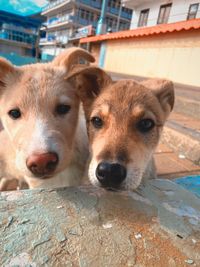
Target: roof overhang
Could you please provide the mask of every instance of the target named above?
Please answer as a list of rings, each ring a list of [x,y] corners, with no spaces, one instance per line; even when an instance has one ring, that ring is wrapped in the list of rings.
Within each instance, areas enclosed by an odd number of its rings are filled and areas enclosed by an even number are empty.
[[[154,26],[150,27],[136,28],[138,29],[129,30],[118,32],[101,35],[97,35],[92,37],[83,38],[80,40],[80,44],[81,43],[100,42],[108,40],[125,39],[139,37],[156,35],[175,32],[194,30],[196,29],[200,29],[200,19],[192,19],[194,20],[190,20],[173,23],[165,24],[161,24]]]

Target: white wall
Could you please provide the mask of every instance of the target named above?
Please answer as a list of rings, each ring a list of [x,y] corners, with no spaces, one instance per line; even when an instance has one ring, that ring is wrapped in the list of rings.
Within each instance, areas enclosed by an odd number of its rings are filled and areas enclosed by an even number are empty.
[[[41,49],[42,53],[50,55],[55,56],[61,53],[62,52],[68,47],[72,46],[70,45],[72,44],[68,44],[66,47],[66,48],[64,48],[52,46],[48,45],[49,46],[43,46]]]
[[[47,46],[42,48],[42,53],[50,55],[55,56],[59,54],[63,51],[65,50],[62,48],[57,47],[53,46]]]
[[[150,3],[142,4],[135,9],[133,13],[130,29],[138,28],[137,27],[140,14],[140,11],[144,9],[150,9],[147,26],[153,26],[157,25],[157,21],[159,12],[160,6],[165,4],[172,3],[172,5],[169,18],[169,23],[185,20],[187,19],[187,16],[189,9],[190,4],[199,3],[199,9],[197,13],[197,18],[200,18],[200,2],[197,0],[176,0],[172,1],[168,0],[160,0],[162,1],[157,1],[153,3]]]

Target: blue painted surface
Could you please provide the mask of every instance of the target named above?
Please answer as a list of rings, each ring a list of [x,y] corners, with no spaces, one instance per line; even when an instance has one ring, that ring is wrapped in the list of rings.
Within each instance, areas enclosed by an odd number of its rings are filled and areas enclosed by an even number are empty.
[[[47,0],[42,0],[38,1],[32,0],[0,0],[0,10],[6,11],[11,13],[19,15],[26,16],[41,12],[43,7],[48,3]]]
[[[32,57],[27,57],[21,56],[15,53],[8,53],[10,54],[4,53],[0,53],[0,57],[3,57],[10,61],[13,64],[19,66],[29,64],[36,63],[37,61],[37,59]]]
[[[11,63],[17,66],[21,66],[23,65],[36,63],[39,61],[35,58],[31,57],[27,57],[19,55],[15,53],[5,54],[7,53],[0,53],[0,57],[3,57],[10,61]],[[38,62],[44,62],[51,61],[52,59],[51,57],[45,58],[41,58],[43,59]]]
[[[41,58],[42,61],[52,61],[54,57],[54,56],[48,54],[42,53]]]
[[[199,197],[200,197],[200,175],[196,175],[198,176],[190,176],[178,178],[174,180],[176,183],[182,186],[186,189],[194,193]]]
[[[104,63],[106,54],[106,42],[102,42],[101,45],[99,59],[99,67],[103,68],[104,67]]]

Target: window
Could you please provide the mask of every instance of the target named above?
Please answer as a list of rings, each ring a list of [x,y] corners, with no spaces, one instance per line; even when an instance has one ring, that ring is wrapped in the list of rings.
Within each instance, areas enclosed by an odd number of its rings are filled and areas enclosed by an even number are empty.
[[[89,11],[85,11],[85,15],[86,13],[85,18],[87,20],[89,20]]]
[[[82,8],[81,10],[81,18],[84,19],[85,17],[85,12]]]
[[[90,21],[93,22],[94,20],[94,14],[90,12]]]
[[[157,24],[161,24],[169,22],[168,21],[170,12],[172,4],[171,3],[169,4],[160,6],[160,9],[158,19]]]
[[[196,18],[197,12],[198,12],[199,4],[200,3],[195,3],[197,4],[191,4],[189,8],[187,19],[190,20],[188,19],[192,19]]]
[[[139,27],[147,26],[148,17],[149,13],[149,9],[144,9],[146,10],[141,10],[139,19],[138,26]]]

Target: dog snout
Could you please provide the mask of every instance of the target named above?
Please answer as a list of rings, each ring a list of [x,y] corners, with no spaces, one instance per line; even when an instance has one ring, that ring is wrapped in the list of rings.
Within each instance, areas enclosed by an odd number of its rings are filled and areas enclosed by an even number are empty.
[[[57,154],[53,152],[49,152],[49,153],[38,154],[34,154],[29,157],[26,162],[27,168],[36,176],[40,176],[49,175],[53,173],[54,172],[59,161],[58,155]]]
[[[98,164],[96,171],[96,176],[99,182],[105,187],[119,187],[121,183],[125,180],[126,176],[126,169],[123,165],[116,163],[102,162]]]

